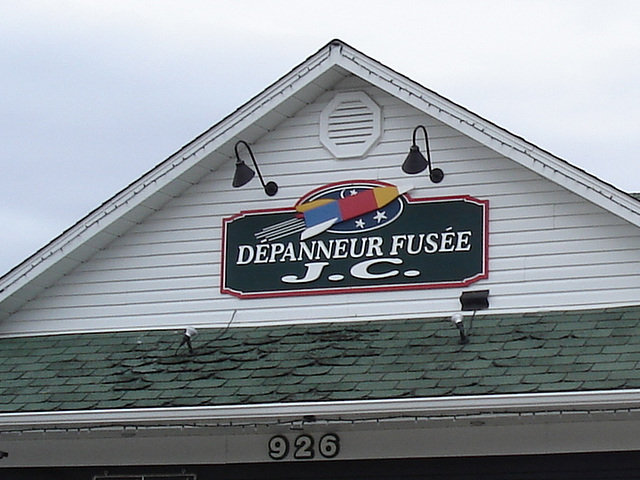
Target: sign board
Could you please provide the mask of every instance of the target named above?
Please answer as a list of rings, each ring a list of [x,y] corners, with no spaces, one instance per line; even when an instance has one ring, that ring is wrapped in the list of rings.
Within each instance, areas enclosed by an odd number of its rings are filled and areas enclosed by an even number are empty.
[[[488,201],[466,196],[412,199],[400,187],[377,181],[353,181],[327,185],[304,196],[292,208],[246,211],[223,220],[221,292],[245,298],[374,291],[384,290],[462,287],[487,277],[488,223]]]

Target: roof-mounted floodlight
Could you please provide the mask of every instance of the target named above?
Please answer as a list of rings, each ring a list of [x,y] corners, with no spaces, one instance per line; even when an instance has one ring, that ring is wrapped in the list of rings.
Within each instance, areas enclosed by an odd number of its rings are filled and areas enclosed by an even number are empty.
[[[183,335],[182,340],[178,347],[176,351],[185,344],[187,345],[190,354],[193,354],[193,349],[191,341],[197,334],[197,330],[195,328],[191,327],[187,327],[184,332]]]
[[[258,174],[261,183],[265,192],[269,196],[273,196],[278,192],[278,187],[276,183],[272,181],[265,183],[252,151],[248,143],[240,139],[235,145],[234,149],[236,157],[236,168],[232,185],[236,188],[243,186],[251,180],[254,176],[255,172],[241,160],[238,148],[240,145],[244,145],[248,151]]]
[[[413,131],[412,138],[413,142],[408,155],[405,160],[402,166],[402,170],[408,174],[418,174],[428,168],[430,180],[434,183],[439,183],[443,180],[444,174],[442,170],[437,168],[432,169],[428,136],[426,128],[422,125],[418,125]],[[419,129],[424,132],[426,150],[426,159],[417,145],[416,135]]]
[[[463,345],[469,343],[469,339],[465,331],[463,320],[464,318],[462,313],[454,313],[451,317],[451,321],[454,326],[459,330],[460,338],[459,343]]]

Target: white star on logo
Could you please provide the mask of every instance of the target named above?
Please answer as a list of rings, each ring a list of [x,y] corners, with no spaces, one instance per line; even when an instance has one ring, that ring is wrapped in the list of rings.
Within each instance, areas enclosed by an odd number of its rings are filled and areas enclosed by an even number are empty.
[[[364,229],[365,227],[365,221],[363,219],[359,219],[355,221],[355,224],[357,228],[361,228]]]
[[[378,224],[382,222],[382,220],[387,220],[386,213],[387,212],[381,211],[377,211],[375,216],[373,217],[377,222]]]
[[[358,193],[357,190],[353,189],[351,190],[350,190],[349,194],[352,196],[357,194]]]

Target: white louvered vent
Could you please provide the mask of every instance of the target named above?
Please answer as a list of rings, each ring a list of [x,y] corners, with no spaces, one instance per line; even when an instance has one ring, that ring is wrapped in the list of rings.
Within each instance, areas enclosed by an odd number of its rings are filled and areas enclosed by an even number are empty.
[[[320,122],[320,139],[323,145],[337,158],[347,158],[361,156],[376,142],[380,135],[381,129],[381,111],[379,106],[363,92],[338,93],[322,112]]]

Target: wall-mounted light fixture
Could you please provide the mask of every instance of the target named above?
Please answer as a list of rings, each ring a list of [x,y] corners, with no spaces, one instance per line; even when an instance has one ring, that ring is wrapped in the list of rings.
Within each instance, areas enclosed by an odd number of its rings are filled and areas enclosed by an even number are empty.
[[[464,311],[473,311],[482,310],[489,308],[488,294],[489,296],[489,290],[479,290],[477,291],[471,291],[463,292],[460,297],[461,309]]]
[[[451,317],[451,322],[458,330],[460,334],[460,344],[465,344],[469,343],[469,338],[467,333],[471,331],[473,320],[477,310],[483,310],[489,308],[489,303],[488,298],[489,294],[489,290],[480,290],[478,291],[471,291],[463,292],[460,297],[461,309],[463,311],[473,311],[469,326],[468,332],[465,331],[463,314],[459,312],[454,313]]]
[[[432,168],[430,154],[428,135],[426,128],[422,125],[418,125],[413,131],[412,138],[413,142],[408,155],[402,165],[402,170],[408,174],[418,174],[428,168],[430,180],[434,183],[439,183],[443,180],[444,174],[442,170],[438,168]],[[422,130],[424,133],[427,157],[425,158],[418,147],[416,137],[418,130]]]
[[[255,172],[241,160],[238,148],[241,144],[245,146],[249,153],[252,161],[258,174],[261,183],[265,191],[268,196],[273,196],[278,192],[278,187],[276,183],[272,181],[265,183],[250,146],[245,141],[241,140],[235,144],[234,150],[236,157],[236,168],[232,185],[236,188],[240,187],[248,183],[254,176]]]

